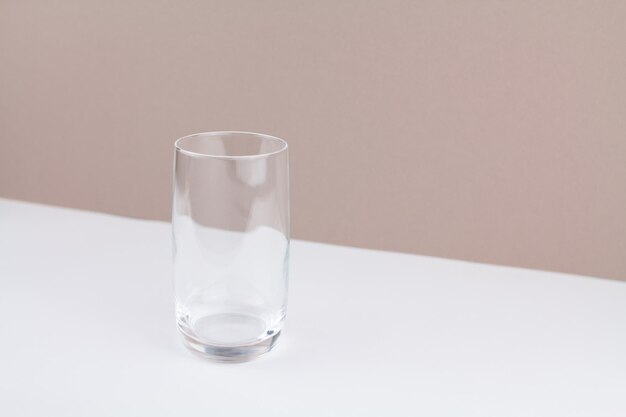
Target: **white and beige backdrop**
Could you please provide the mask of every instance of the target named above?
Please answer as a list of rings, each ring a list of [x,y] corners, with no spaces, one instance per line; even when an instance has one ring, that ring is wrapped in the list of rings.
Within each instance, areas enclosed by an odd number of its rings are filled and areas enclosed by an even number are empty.
[[[148,219],[169,220],[171,204],[171,173],[174,139],[190,133],[213,130],[260,131],[288,139],[291,153],[293,236],[301,239],[614,278],[626,280],[626,2],[620,1],[213,1],[33,1],[0,0],[0,196]]]

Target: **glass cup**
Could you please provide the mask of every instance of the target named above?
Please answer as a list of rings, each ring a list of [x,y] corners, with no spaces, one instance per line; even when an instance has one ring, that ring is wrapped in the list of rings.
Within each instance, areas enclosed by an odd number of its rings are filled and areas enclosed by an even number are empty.
[[[271,349],[281,332],[286,312],[290,221],[289,202],[288,147],[284,140],[263,134],[243,132],[210,132],[186,136],[177,140],[175,146],[173,217],[173,240],[174,280],[177,324],[185,344],[191,350],[211,359],[224,362],[241,362],[255,358]]]

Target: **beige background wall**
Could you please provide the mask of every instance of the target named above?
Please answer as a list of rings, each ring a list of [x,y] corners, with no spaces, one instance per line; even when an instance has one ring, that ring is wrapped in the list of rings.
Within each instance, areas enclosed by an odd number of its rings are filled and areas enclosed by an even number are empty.
[[[626,279],[626,1],[153,1],[33,1],[1,0],[0,5],[0,196],[152,219],[169,219],[173,139],[192,132],[215,130],[245,130],[265,132],[286,138],[290,143],[292,168],[293,235],[304,239]]]

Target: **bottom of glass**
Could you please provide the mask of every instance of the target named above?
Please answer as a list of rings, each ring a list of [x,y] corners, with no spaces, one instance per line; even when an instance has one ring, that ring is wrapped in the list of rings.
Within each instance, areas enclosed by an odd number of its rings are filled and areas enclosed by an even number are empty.
[[[183,338],[184,345],[193,352],[213,361],[234,363],[250,361],[271,350],[279,336],[281,330],[267,330],[260,319],[246,314],[217,314],[203,317],[194,321],[193,326],[184,319],[178,322],[178,326]]]

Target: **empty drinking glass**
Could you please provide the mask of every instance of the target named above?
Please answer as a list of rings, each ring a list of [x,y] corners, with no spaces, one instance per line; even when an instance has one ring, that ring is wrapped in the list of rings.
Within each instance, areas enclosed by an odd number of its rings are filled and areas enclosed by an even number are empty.
[[[212,359],[227,362],[238,362],[252,359],[270,350],[281,332],[286,312],[289,242],[289,184],[287,143],[281,139],[263,134],[243,132],[211,132],[185,136],[175,142],[173,229],[174,276],[177,323],[185,344],[190,349]]]

